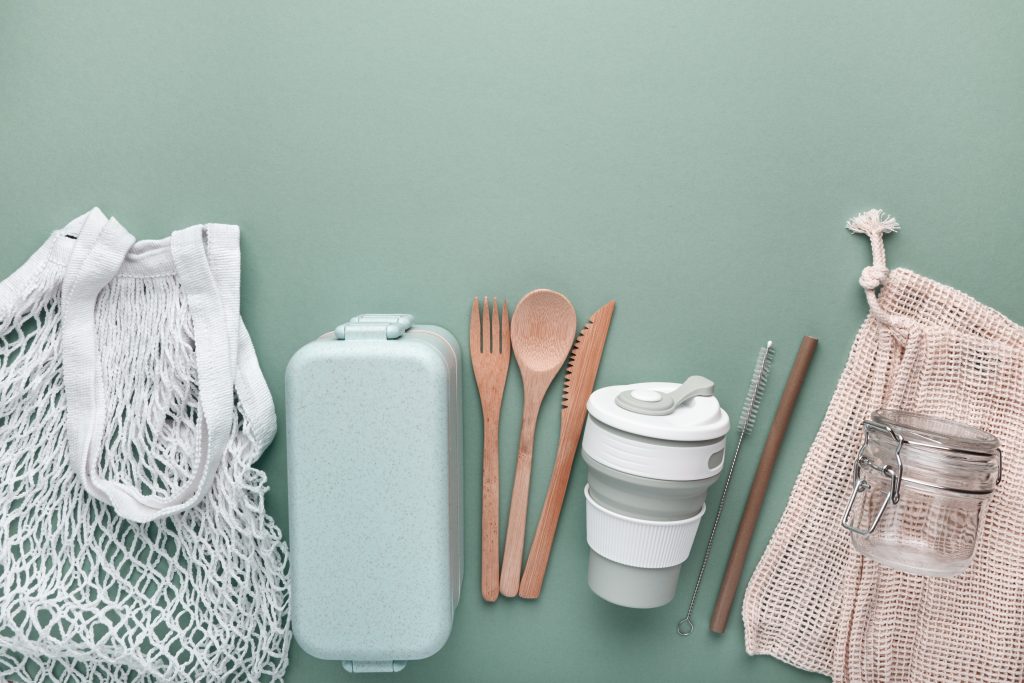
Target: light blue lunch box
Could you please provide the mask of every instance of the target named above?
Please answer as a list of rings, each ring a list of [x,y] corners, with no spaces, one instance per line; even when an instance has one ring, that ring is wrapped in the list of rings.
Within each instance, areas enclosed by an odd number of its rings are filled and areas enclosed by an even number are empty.
[[[286,423],[293,632],[298,645],[315,657],[340,660],[350,672],[399,671],[408,661],[426,658],[440,650],[449,637],[463,577],[461,376],[459,344],[445,328],[415,324],[409,315],[362,315],[299,349],[286,369]]]

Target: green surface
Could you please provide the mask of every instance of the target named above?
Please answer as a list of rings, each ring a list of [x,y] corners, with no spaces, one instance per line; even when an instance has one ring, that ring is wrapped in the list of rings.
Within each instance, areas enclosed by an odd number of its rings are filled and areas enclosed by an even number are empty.
[[[744,453],[696,615],[697,633],[686,641],[675,635],[674,624],[685,610],[709,524],[704,525],[672,606],[648,612],[619,609],[593,596],[586,587],[582,466],[575,472],[542,599],[485,605],[479,597],[479,407],[466,360],[466,581],[451,640],[440,654],[396,676],[405,681],[815,680],[771,659],[745,655],[737,605],[724,638],[705,632],[710,609],[764,435],[801,335],[822,339],[778,466],[747,565],[748,576],[779,516],[866,309],[856,278],[869,259],[866,240],[845,234],[845,218],[876,205],[896,215],[905,230],[887,242],[891,260],[963,289],[1018,320],[1024,320],[1020,239],[1024,200],[1024,16],[1017,2],[544,2],[225,2],[0,3],[0,267],[9,273],[55,228],[97,204],[142,239],[205,220],[239,223],[243,231],[243,312],[280,411],[285,363],[298,346],[356,313],[401,311],[452,329],[465,342],[469,299],[479,293],[517,298],[535,286],[563,290],[583,317],[614,296],[619,303],[598,384],[676,378],[698,372],[714,379],[726,409],[738,411],[759,344],[771,337],[780,350],[762,418]],[[534,528],[558,435],[557,391],[542,408],[530,512]],[[516,370],[511,371],[502,432],[503,520],[511,488],[521,391]],[[287,526],[284,439],[279,437],[260,463],[270,474],[269,510]],[[294,647],[289,682],[346,679],[339,664],[314,660]]]

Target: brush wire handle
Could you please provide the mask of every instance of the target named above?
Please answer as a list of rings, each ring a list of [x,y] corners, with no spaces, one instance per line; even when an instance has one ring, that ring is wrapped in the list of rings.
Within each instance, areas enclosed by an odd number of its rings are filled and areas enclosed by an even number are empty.
[[[752,378],[738,424],[737,441],[730,466],[724,483],[717,510],[711,529],[702,563],[695,584],[686,616],[677,623],[677,633],[681,636],[689,636],[693,630],[692,616],[700,586],[709,561],[713,543],[723,510],[727,494],[744,438],[751,430],[756,419],[761,399],[763,395],[774,354],[774,345],[769,340],[759,353]]]

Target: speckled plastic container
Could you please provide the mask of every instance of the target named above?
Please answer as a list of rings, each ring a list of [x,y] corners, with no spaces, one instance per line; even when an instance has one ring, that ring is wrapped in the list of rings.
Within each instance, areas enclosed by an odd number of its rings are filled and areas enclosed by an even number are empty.
[[[412,316],[367,315],[359,317],[299,349],[286,370],[286,418],[293,627],[296,641],[308,653],[319,658],[341,660],[345,669],[355,672],[399,671],[407,661],[426,658],[440,650],[449,636],[463,576],[460,356],[457,340],[444,328],[412,324]]]

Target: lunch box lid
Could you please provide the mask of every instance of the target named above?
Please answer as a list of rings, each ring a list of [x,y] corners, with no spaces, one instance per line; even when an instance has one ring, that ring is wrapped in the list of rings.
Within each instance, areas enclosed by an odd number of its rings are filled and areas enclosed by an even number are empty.
[[[667,393],[679,388],[680,383],[654,382],[604,387],[592,393],[586,405],[590,416],[606,425],[631,434],[670,441],[703,441],[723,437],[730,429],[730,420],[715,396],[696,396],[684,402],[673,412],[667,415],[645,415],[625,409],[616,402],[616,396],[626,391]]]
[[[423,659],[437,652],[449,638],[463,577],[460,363],[458,341],[444,328],[416,324],[408,315],[363,315],[299,349],[286,370],[286,397],[293,632],[296,640],[309,654],[324,659],[338,659],[348,671],[377,672],[401,670],[407,660]]]

